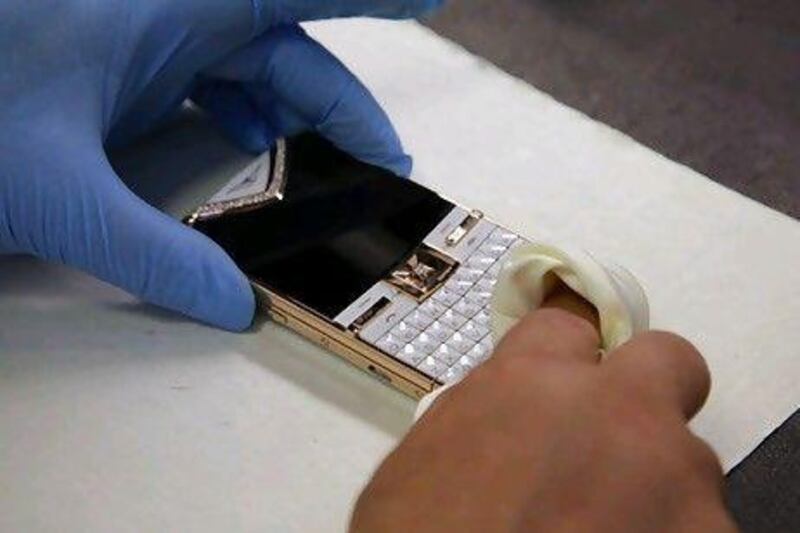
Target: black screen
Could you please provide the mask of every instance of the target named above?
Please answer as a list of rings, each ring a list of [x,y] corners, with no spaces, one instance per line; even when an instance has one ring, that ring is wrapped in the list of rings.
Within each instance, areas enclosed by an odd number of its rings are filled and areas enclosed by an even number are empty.
[[[374,284],[383,279],[413,251],[454,206],[431,191],[409,180],[399,178],[389,172],[353,159],[317,136],[304,135],[289,140],[287,147],[287,180],[283,199],[256,210],[232,214],[196,223],[195,227],[220,244],[251,279],[301,303],[332,319]]]

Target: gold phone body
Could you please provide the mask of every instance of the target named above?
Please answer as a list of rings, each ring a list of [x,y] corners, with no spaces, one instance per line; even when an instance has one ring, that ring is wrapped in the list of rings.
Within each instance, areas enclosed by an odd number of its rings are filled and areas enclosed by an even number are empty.
[[[458,379],[492,353],[488,308],[491,288],[504,258],[521,238],[486,220],[480,212],[467,210],[423,187],[351,158],[320,139],[306,137],[279,141],[269,156],[258,159],[184,221],[218,242],[250,277],[261,308],[271,318],[413,398],[419,399],[443,384]]]
[[[439,382],[400,362],[360,339],[352,331],[344,330],[327,320],[276,294],[258,283],[253,283],[258,298],[260,307],[272,320],[292,330],[330,352],[372,375],[384,383],[415,399],[419,399],[441,385]]]

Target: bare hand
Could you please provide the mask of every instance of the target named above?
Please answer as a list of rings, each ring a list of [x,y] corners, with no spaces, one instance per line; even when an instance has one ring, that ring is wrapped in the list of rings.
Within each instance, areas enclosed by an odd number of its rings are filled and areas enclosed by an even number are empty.
[[[588,322],[561,310],[545,309],[533,313],[505,336],[491,360],[471,373],[462,383],[441,397],[382,465],[356,504],[351,526],[352,532],[479,532],[568,531],[727,532],[737,530],[723,503],[723,477],[719,461],[708,446],[688,430],[686,423],[702,407],[710,387],[710,376],[702,357],[688,342],[672,334],[652,332],[639,336],[599,363],[597,333]]]

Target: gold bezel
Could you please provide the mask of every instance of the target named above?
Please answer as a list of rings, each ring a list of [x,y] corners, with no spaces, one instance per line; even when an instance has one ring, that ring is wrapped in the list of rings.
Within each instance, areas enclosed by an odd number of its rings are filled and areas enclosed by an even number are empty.
[[[224,201],[207,203],[199,207],[186,218],[186,223],[190,226],[199,221],[215,218],[226,214],[246,211],[259,208],[269,203],[282,200],[286,184],[286,153],[287,149],[285,139],[281,138],[276,141],[271,160],[270,171],[270,177],[267,188],[262,192],[239,198]]]

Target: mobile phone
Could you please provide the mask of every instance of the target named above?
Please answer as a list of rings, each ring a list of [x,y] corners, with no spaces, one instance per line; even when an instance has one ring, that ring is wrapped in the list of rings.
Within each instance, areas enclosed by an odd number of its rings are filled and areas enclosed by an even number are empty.
[[[274,319],[412,397],[420,398],[441,385],[460,378],[491,355],[492,345],[488,305],[497,276],[511,249],[525,241],[516,234],[486,219],[481,212],[459,206],[424,186],[377,167],[356,160],[317,135],[309,134],[278,141],[272,150],[254,161],[212,198],[186,218],[185,222],[217,242],[249,277],[265,311]]]

